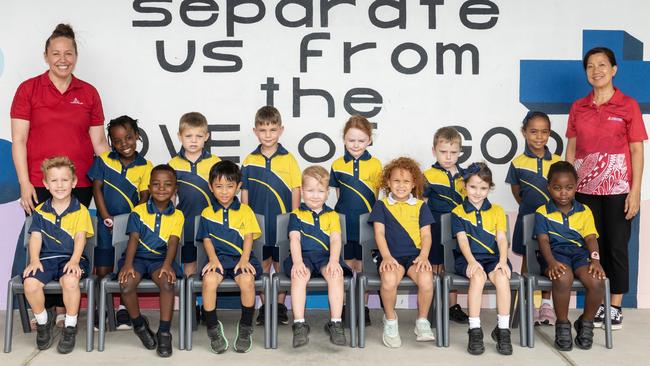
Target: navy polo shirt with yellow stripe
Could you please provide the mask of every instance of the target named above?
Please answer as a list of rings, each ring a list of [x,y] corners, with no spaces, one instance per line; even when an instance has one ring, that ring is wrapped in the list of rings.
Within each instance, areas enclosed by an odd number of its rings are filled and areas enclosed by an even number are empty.
[[[222,159],[204,150],[198,159],[194,162],[189,161],[186,157],[184,148],[181,148],[177,156],[173,157],[168,164],[176,171],[177,179],[177,185],[178,203],[175,207],[182,212],[186,218],[184,229],[184,241],[188,243],[194,243],[194,220],[195,216],[200,215],[204,209],[212,204],[213,198],[212,194],[209,188],[209,174],[211,167]]]
[[[374,206],[368,220],[371,223],[377,222],[385,225],[385,238],[388,244],[388,248],[392,256],[396,258],[420,255],[421,241],[420,228],[433,224],[435,221],[430,211],[423,201],[410,196],[408,200],[404,202],[393,200],[392,193],[389,196],[377,201]]]
[[[452,175],[451,172],[442,167],[437,161],[432,167],[423,173],[426,179],[423,197],[427,198],[427,205],[435,217],[446,213],[450,213],[455,207],[462,203],[466,195],[464,183],[462,177],[463,169],[457,164],[457,173]]]
[[[254,212],[248,205],[240,203],[239,199],[235,198],[228,208],[223,207],[220,203],[216,202],[210,207],[205,208],[201,214],[196,239],[201,240],[206,238],[210,239],[218,256],[225,255],[240,257],[243,253],[244,239],[246,235],[252,234],[254,240],[260,237],[261,231]]]
[[[140,236],[135,256],[136,258],[160,260],[164,260],[167,252],[168,242],[171,236],[176,236],[180,240],[184,222],[184,215],[180,210],[176,210],[171,201],[163,211],[159,211],[151,199],[146,202],[135,207],[129,216],[126,231],[127,234],[137,232]]]
[[[337,213],[325,204],[319,213],[313,212],[306,204],[301,203],[300,207],[292,211],[289,219],[288,232],[296,231],[300,232],[301,244],[302,252],[316,252],[329,253],[330,247],[330,235],[337,232],[341,233],[340,219]]]
[[[461,205],[457,206],[452,212],[452,233],[455,237],[459,232],[464,232],[467,236],[472,254],[482,254],[499,255],[499,251],[496,240],[496,234],[500,231],[505,233],[507,229],[507,220],[505,212],[501,206],[495,204],[491,204],[486,198],[479,210],[466,198]],[[458,249],[455,255],[462,255]]]
[[[80,203],[73,195],[71,201],[67,209],[59,215],[52,206],[51,198],[36,207],[33,214],[33,220],[28,233],[40,232],[42,237],[42,242],[39,256],[40,260],[55,258],[66,258],[71,257],[74,251],[74,238],[77,233],[84,232],[87,239],[94,235],[91,218],[88,209]]]
[[[346,150],[344,156],[337,159],[333,162],[331,169],[329,186],[339,189],[339,196],[335,208],[336,211],[346,216],[346,233],[348,242],[358,242],[359,238],[359,216],[366,213],[370,212],[376,201],[381,180],[382,168],[381,162],[376,158],[372,157],[370,153],[366,150],[357,160]]]
[[[248,190],[248,203],[255,213],[263,215],[265,219],[266,236],[265,243],[269,246],[276,246],[276,236],[277,216],[289,212],[292,207],[292,190],[301,186],[301,173],[296,159],[283,147],[279,144],[276,152],[270,157],[264,156],[261,151],[261,145],[245,158],[242,164],[242,189]]]
[[[519,214],[524,215],[531,214],[540,206],[545,204],[550,201],[550,196],[547,186],[547,177],[550,166],[554,163],[562,160],[560,156],[551,153],[547,147],[545,147],[545,155],[541,158],[534,154],[526,144],[524,153],[518,156],[512,161],[505,181],[510,185],[520,185],[520,191],[521,203],[519,207]]]
[[[552,200],[545,205],[539,207],[535,214],[535,221],[534,236],[544,234],[548,235],[551,248],[559,246],[568,246],[583,247],[585,244],[585,238],[592,234],[598,237],[593,215],[588,206],[582,204],[574,199],[572,203],[572,208],[566,215],[560,211]]]

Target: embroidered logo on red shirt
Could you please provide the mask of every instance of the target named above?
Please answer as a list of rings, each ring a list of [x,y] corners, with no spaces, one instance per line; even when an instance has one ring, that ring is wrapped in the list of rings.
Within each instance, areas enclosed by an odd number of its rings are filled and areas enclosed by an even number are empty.
[[[75,97],[70,103],[71,104],[83,105],[84,103],[79,100],[79,99]]]
[[[608,119],[610,121],[622,122],[624,121],[623,118],[613,116],[609,116]]]

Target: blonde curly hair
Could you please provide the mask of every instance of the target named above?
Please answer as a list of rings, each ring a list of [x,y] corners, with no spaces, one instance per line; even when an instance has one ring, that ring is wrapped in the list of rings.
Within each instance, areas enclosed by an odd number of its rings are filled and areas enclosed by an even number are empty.
[[[413,159],[406,157],[400,157],[391,161],[383,168],[380,188],[387,195],[391,192],[388,184],[393,170],[398,169],[404,170],[410,173],[413,179],[414,187],[412,191],[413,196],[419,199],[422,199],[425,179],[418,163]]]

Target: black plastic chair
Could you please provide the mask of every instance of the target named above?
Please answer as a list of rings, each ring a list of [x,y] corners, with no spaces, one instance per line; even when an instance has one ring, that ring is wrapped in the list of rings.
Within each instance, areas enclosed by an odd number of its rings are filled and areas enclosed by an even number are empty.
[[[535,214],[530,214],[523,217],[523,225],[524,243],[526,247],[526,261],[528,273],[523,276],[526,278],[527,290],[526,294],[527,300],[527,307],[528,347],[533,348],[535,337],[533,320],[534,304],[534,290],[552,290],[552,281],[541,273],[541,269],[536,257],[539,250],[539,245],[537,240],[533,239],[533,235],[535,220]],[[611,307],[610,284],[609,279],[605,278],[605,324],[606,346],[609,349],[613,348],[613,342],[610,313]],[[584,287],[578,279],[574,279],[572,286],[572,290],[584,290]]]
[[[195,243],[197,250],[197,273],[192,275],[187,279],[186,288],[186,348],[188,351],[192,349],[193,330],[196,330],[197,326],[196,313],[191,305],[195,303],[196,299],[196,293],[202,292],[202,284],[201,273],[202,269],[207,263],[209,259],[206,253],[202,241]],[[265,241],[264,217],[261,215],[256,215],[256,217],[262,232],[261,236],[253,242],[253,253],[260,262],[263,257],[263,248]],[[269,274],[263,273],[259,280],[255,280],[255,287],[257,291],[263,292],[266,299],[270,299],[271,293],[270,278]],[[238,284],[233,279],[224,279],[218,287],[218,293],[231,293],[240,291]],[[271,347],[271,324],[265,321],[264,330],[264,344],[267,349]],[[195,238],[199,227],[200,215],[195,218]],[[271,311],[270,307],[265,307],[265,319],[270,319],[270,315]]]
[[[453,251],[458,245],[456,239],[452,238],[451,233],[451,214],[445,214],[441,216],[441,228],[443,240],[445,269],[443,281],[443,310],[444,334],[444,346],[449,347],[450,338],[449,313],[449,293],[451,289],[460,289],[465,290],[469,288],[470,281],[466,276],[455,273],[455,259]],[[510,280],[511,294],[511,306],[510,310],[511,318],[511,328],[519,327],[520,341],[520,347],[526,347],[527,343],[526,324],[526,317],[524,301],[525,288],[523,276],[519,275],[518,273],[512,272]],[[484,290],[495,290],[494,284],[488,279],[485,284]]]
[[[367,291],[378,291],[381,287],[381,279],[377,269],[377,265],[373,257],[373,251],[377,249],[373,226],[368,224],[369,213],[360,216],[359,241],[362,247],[362,252],[363,272],[357,274],[357,285],[359,341],[358,344],[360,348],[365,348],[365,318],[360,314],[364,314],[364,296]],[[442,333],[440,277],[435,273],[433,273],[434,289],[434,296],[429,315],[429,320],[431,324],[435,324],[436,332],[436,345],[441,348],[443,339]],[[401,290],[417,291],[418,286],[406,275],[400,282],[398,289]]]
[[[277,245],[279,248],[279,272],[274,273],[271,278],[272,284],[271,304],[272,306],[271,317],[272,331],[271,344],[272,348],[277,348],[278,338],[278,303],[277,299],[278,295],[281,290],[290,290],[291,286],[291,281],[290,274],[284,273],[283,266],[284,260],[289,257],[290,248],[288,236],[288,226],[290,213],[277,216]],[[350,347],[356,347],[357,342],[356,317],[356,297],[354,289],[355,285],[353,277],[349,276],[344,276],[344,288],[346,296],[346,317],[348,321],[350,336]],[[328,290],[327,281],[321,277],[312,277],[307,284],[307,290]],[[342,240],[341,257],[343,256],[343,248],[346,243],[345,224],[345,215],[339,214],[342,232],[341,233]]]
[[[110,317],[114,317],[113,300],[112,294],[120,294],[120,285],[117,278],[117,274],[113,273],[104,277],[100,283],[99,296],[99,322],[98,351],[104,351],[106,327],[106,317],[108,312]],[[114,266],[114,270],[117,270],[117,264],[123,253],[127,248],[129,237],[126,232],[129,214],[124,214],[113,217],[114,222],[112,242],[115,249]],[[182,351],[185,347],[185,303],[186,295],[184,278],[178,278],[174,286],[176,294],[179,296],[179,323],[178,348]],[[159,293],[159,289],[155,282],[149,279],[144,279],[138,284],[137,293]],[[184,239],[181,236],[179,243],[175,260],[180,258],[181,247]],[[109,324],[109,330],[114,331],[114,318]]]
[[[15,294],[17,300],[24,333],[31,333],[31,328],[29,318],[27,311],[27,303],[24,293],[24,287],[22,275],[17,275],[9,280],[7,288],[7,304],[5,320],[5,332],[4,353],[11,352],[13,325],[13,302]],[[93,318],[94,314],[95,292],[95,277],[92,273],[94,261],[94,250],[96,243],[95,236],[87,238],[83,256],[89,261],[90,274],[85,278],[80,280],[80,292],[86,294],[88,307],[86,326],[87,330],[86,339],[86,351],[89,352],[93,350],[94,346]],[[26,218],[24,228],[23,243],[27,252],[26,263],[30,263],[28,246],[30,234],[28,232],[32,222],[32,215]],[[52,281],[45,285],[43,289],[45,294],[62,294],[62,289],[59,281]],[[96,228],[96,218],[92,217],[93,228]]]

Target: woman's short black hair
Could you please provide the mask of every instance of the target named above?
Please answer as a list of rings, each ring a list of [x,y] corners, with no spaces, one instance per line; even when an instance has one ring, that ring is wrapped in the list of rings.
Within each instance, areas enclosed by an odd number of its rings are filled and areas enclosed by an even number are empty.
[[[550,183],[555,175],[562,173],[567,173],[572,175],[577,183],[578,179],[578,175],[575,168],[572,164],[565,161],[558,161],[550,166],[549,171],[547,177],[547,181]]]
[[[227,160],[223,160],[216,163],[211,167],[209,175],[209,179],[210,185],[216,180],[220,178],[224,178],[228,181],[237,183],[237,184],[241,182],[242,177],[241,172],[237,164],[231,161]]]
[[[583,68],[586,70],[588,62],[589,57],[590,57],[595,54],[602,53],[608,58],[610,63],[613,67],[617,65],[616,58],[614,52],[610,49],[606,47],[596,47],[591,49],[584,55],[583,60]]]

